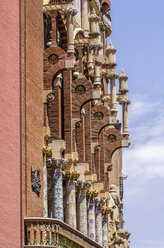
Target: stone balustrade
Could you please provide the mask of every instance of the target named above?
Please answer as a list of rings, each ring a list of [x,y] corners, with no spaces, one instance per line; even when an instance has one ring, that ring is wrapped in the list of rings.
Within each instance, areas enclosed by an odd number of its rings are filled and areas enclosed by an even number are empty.
[[[78,247],[91,248],[95,247],[98,248],[102,248],[102,246],[92,240],[85,235],[73,228],[59,220],[54,219],[50,218],[26,218],[24,219],[25,229],[25,243],[24,247],[60,247],[58,246],[64,247],[64,246],[69,248]]]

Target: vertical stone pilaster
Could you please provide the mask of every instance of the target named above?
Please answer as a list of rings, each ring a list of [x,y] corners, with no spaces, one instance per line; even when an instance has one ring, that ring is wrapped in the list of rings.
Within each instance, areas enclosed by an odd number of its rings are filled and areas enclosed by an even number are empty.
[[[87,204],[86,193],[86,189],[90,187],[91,185],[91,183],[87,181],[83,182],[82,181],[78,181],[77,184],[78,191],[77,194],[77,226],[78,230],[83,233],[83,234],[87,236],[88,231],[87,226]]]
[[[52,160],[48,160],[48,162],[52,167],[52,186],[53,190],[52,194],[53,202],[53,218],[63,221],[63,189],[62,172],[62,167],[66,165],[68,161],[65,159],[50,159]]]

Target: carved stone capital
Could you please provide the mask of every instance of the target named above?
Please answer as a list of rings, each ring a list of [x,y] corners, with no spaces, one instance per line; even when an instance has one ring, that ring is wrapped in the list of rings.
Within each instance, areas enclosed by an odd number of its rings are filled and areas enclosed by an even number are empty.
[[[70,15],[75,16],[77,13],[78,12],[77,9],[70,7],[62,9],[62,13],[65,15]]]
[[[47,167],[51,167],[55,169],[61,169],[67,166],[68,162],[68,160],[63,158],[58,159],[54,158],[50,159],[48,159],[47,162]]]
[[[116,73],[110,72],[112,73],[107,73],[106,76],[107,79],[115,79],[119,78],[119,75]]]
[[[122,99],[118,102],[123,105],[127,105],[131,104],[131,100],[127,99]]]
[[[105,204],[106,200],[104,199],[97,199],[95,200],[96,204],[96,207],[100,208]]]
[[[87,181],[82,181],[78,180],[76,185],[79,190],[86,190],[91,186],[91,182]]]
[[[66,170],[68,171],[64,172],[64,178],[68,180],[77,180],[79,178],[80,174],[80,173],[76,171]]]
[[[96,13],[95,9],[93,9],[92,13],[89,17],[88,20],[91,22],[100,20],[99,19],[99,18]]]

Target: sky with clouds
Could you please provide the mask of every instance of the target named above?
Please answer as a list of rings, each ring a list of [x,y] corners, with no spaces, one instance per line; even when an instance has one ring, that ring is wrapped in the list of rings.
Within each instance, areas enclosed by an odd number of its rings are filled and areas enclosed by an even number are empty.
[[[129,149],[123,151],[123,173],[128,175],[128,179],[124,183],[124,214],[125,224],[124,228],[129,230],[132,233],[130,238],[131,248],[164,248],[164,230],[163,226],[164,220],[164,129],[164,41],[164,0],[111,0],[112,32],[110,38],[117,49],[117,72],[120,73],[123,67],[125,72],[129,77],[128,83],[129,91],[128,95],[132,102],[129,108],[129,126],[131,145]]]

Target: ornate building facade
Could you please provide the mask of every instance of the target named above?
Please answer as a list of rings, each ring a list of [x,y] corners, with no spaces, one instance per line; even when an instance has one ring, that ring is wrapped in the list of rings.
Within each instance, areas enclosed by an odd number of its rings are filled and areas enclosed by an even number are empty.
[[[17,18],[9,21],[13,27],[7,31],[15,35],[8,44],[7,56],[11,52],[13,60],[8,63],[14,69],[11,75],[4,76],[6,91],[12,94],[6,96],[9,102],[12,98],[11,108],[6,110],[10,118],[6,119],[3,115],[5,129],[8,127],[3,139],[7,136],[6,146],[12,147],[6,155],[13,159],[12,164],[6,159],[2,174],[11,181],[7,189],[8,195],[2,206],[5,214],[5,205],[9,210],[10,215],[9,225],[5,228],[3,240],[10,235],[5,247],[10,247],[11,242],[15,242],[13,247],[81,247],[88,248],[93,247],[130,248],[128,240],[130,233],[123,229],[123,202],[122,148],[128,148],[130,144],[128,128],[128,106],[130,102],[127,96],[127,76],[123,70],[119,76],[116,70],[116,49],[111,42],[107,47],[107,40],[112,31],[110,10],[111,6],[110,0],[47,0],[41,1],[26,0],[12,2]],[[122,104],[122,124],[119,120],[117,104]],[[5,20],[5,14],[10,10],[11,5],[3,3]],[[6,176],[7,167],[12,173]],[[7,82],[13,79],[10,86],[6,86]],[[17,232],[12,231],[15,223]],[[12,198],[11,204],[4,205],[11,201],[7,198]],[[12,189],[15,193],[13,197]]]

